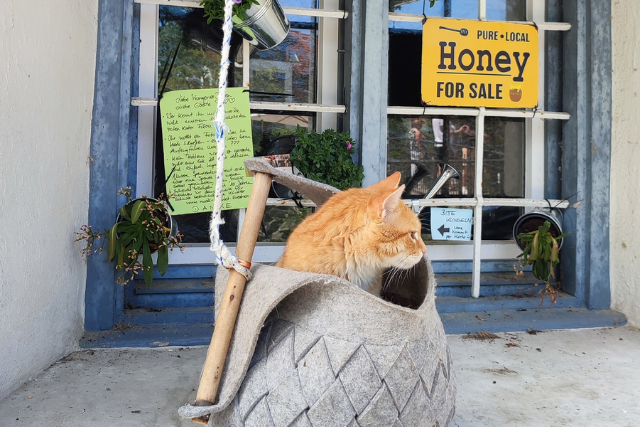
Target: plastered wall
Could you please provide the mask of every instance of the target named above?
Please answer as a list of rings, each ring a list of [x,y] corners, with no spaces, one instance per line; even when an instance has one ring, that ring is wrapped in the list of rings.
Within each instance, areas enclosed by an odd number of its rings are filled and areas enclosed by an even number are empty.
[[[623,312],[627,316],[629,324],[640,327],[640,159],[640,26],[640,2],[633,0],[612,0],[613,79],[613,109],[611,192],[611,268],[612,308]]]
[[[36,2],[20,0],[3,0],[0,15],[0,164],[0,399],[46,367],[75,349],[83,331],[86,265],[79,255],[79,247],[73,243],[74,230],[87,221],[89,169],[88,162],[94,79],[98,0],[61,0]]]

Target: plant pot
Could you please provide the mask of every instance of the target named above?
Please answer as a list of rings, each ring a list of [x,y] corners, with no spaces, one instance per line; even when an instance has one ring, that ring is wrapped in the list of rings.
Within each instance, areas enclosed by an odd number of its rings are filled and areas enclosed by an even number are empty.
[[[232,19],[234,28],[242,37],[246,39],[259,50],[265,50],[273,48],[282,42],[287,36],[290,28],[290,24],[277,0],[258,0],[258,4],[253,4],[246,12],[246,16],[241,17],[233,15]]]
[[[564,233],[562,225],[563,218],[562,214],[558,209],[548,208],[534,208],[531,212],[526,213],[518,218],[515,223],[513,229],[513,237],[520,249],[524,251],[525,247],[517,236],[521,233],[533,231],[535,230],[546,221],[549,221],[551,225],[549,230],[554,237],[556,237]],[[562,247],[564,239],[560,239],[558,243],[560,250]]]
[[[178,232],[178,225],[176,220],[172,216],[169,211],[165,209],[163,214],[165,215],[167,228],[170,228],[170,231],[167,236],[176,237]],[[152,198],[146,198],[138,198],[132,200],[124,206],[129,205],[134,203],[139,200],[150,200],[156,202],[159,200]],[[122,222],[124,219],[119,212],[116,219],[116,223]],[[150,244],[150,246],[152,253],[156,251],[158,247],[155,245]]]

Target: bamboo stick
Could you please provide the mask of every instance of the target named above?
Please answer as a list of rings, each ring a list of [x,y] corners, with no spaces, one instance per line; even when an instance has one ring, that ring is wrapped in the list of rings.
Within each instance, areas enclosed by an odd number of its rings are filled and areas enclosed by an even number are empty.
[[[223,298],[204,366],[195,403],[196,406],[209,406],[215,403],[220,382],[232,335],[246,282],[246,278],[234,270],[230,270],[228,279]],[[267,174],[258,172],[255,176],[255,180],[247,209],[244,223],[238,241],[236,253],[238,259],[251,262],[265,208],[268,195],[271,184],[271,176]],[[208,423],[208,417],[192,419],[198,423]]]

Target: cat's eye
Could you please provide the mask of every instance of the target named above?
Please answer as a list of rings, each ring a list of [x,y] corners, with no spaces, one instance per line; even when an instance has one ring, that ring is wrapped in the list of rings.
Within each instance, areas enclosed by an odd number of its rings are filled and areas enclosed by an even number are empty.
[[[412,240],[416,241],[417,239],[417,233],[415,232],[410,232],[409,234]]]

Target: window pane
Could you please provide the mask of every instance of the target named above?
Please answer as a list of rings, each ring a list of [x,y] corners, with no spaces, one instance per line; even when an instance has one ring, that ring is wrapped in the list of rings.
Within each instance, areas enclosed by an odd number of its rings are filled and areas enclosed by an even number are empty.
[[[494,198],[524,198],[525,123],[524,119],[517,119],[493,117],[485,119],[485,132],[484,149],[483,196]]]
[[[406,0],[390,0],[389,5],[389,11],[402,13],[422,15],[424,6],[424,13],[428,16],[447,17],[451,17],[463,19],[478,19],[478,0],[437,0],[433,7],[430,7],[428,2],[421,0],[408,1]],[[525,20],[526,14],[526,2],[522,0],[487,0],[487,19],[497,21],[521,21]],[[404,25],[408,23],[395,23],[397,29],[399,25]]]
[[[461,177],[457,180],[451,180],[437,193],[436,197],[473,197],[475,158],[475,142],[473,131],[475,127],[475,119],[462,117],[410,117],[390,116],[388,120],[388,135],[387,171],[389,175],[396,171],[401,171],[406,188],[403,198],[423,198],[436,182],[440,172],[440,163],[445,162],[457,169]]]
[[[222,41],[221,21],[214,21],[208,25],[203,15],[203,9],[166,6],[159,6],[158,49],[158,96],[172,90],[217,88],[220,63],[220,48]],[[186,243],[209,243],[209,231],[210,213],[175,215],[177,223]],[[158,119],[156,131],[154,181],[154,196],[166,192],[161,126]],[[226,242],[233,242],[237,240],[238,211],[223,211],[222,216],[226,223],[220,227],[221,239]],[[237,69],[232,61],[229,71],[229,86],[242,86],[241,69]],[[238,51],[242,44],[241,36],[232,33],[231,55]]]
[[[284,114],[253,114],[252,121],[252,126],[255,155],[263,155],[286,154],[290,153],[295,143],[294,139],[290,137],[297,125],[310,130],[315,127],[315,115],[303,116],[297,116]],[[311,212],[309,208],[273,206],[268,206],[265,210],[263,222],[258,239],[261,242],[285,242],[292,230]],[[288,188],[276,183],[272,183],[272,187],[269,194],[269,198],[292,199],[295,194]]]
[[[259,233],[258,242],[285,242],[295,227],[307,216],[311,213],[311,208],[268,206],[265,209],[262,226]]]
[[[389,21],[389,39],[388,106],[422,106],[421,91],[422,39],[422,23],[412,23]],[[432,9],[426,2],[425,13],[429,16],[443,16],[470,19],[478,19],[478,0],[438,0]],[[494,20],[525,20],[525,2],[518,0],[489,0],[487,7],[488,18]],[[422,14],[423,0],[408,2],[402,0],[390,1],[390,11],[395,12],[414,14]]]
[[[263,51],[255,51],[251,54],[250,93],[250,99],[256,101],[311,103],[316,102],[316,29],[315,18],[305,17],[308,22],[291,22],[292,27],[286,39],[279,45],[271,49]]]
[[[220,63],[220,48],[222,41],[222,33],[220,29],[220,21],[214,21],[208,26],[201,8],[187,8],[168,6],[159,6],[158,58],[158,92],[173,90],[209,88],[217,88]],[[238,50],[242,43],[242,38],[233,32],[232,37],[231,53],[232,58]],[[229,71],[229,86],[241,86],[242,80],[235,80],[236,71],[233,61]]]
[[[279,4],[283,7],[289,7],[310,8],[318,8],[318,1],[316,0],[279,0]],[[290,16],[289,19],[291,20]]]
[[[526,21],[526,1],[518,0],[488,0],[487,5],[487,19],[497,21]]]
[[[292,115],[282,112],[283,114],[252,112],[252,135],[254,147],[254,155],[259,156],[277,154],[288,154],[293,147],[278,143],[279,138],[293,134],[297,126],[310,130],[314,129],[315,125],[315,115]]]
[[[440,162],[448,163],[458,171],[460,178],[447,181],[433,198],[460,197],[474,197],[475,161],[475,118],[466,117],[400,116],[390,116],[388,120],[388,129],[387,176],[396,171],[402,172],[402,181],[406,186],[403,198],[422,198],[434,187],[441,172]],[[483,181],[483,196],[495,198],[508,197],[524,197],[525,124],[523,119],[485,118]],[[483,226],[483,239],[510,239],[512,226],[519,212],[519,208],[502,208],[485,207],[483,216],[488,218]]]

